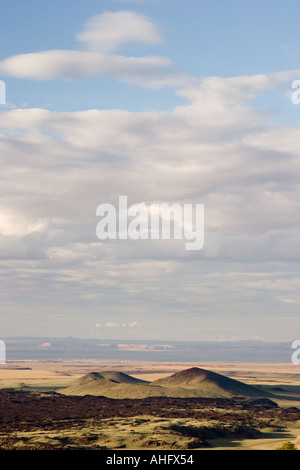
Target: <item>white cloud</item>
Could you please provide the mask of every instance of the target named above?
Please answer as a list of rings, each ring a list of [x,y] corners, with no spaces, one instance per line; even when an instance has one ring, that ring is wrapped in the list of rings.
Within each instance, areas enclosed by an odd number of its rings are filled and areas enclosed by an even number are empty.
[[[179,338],[184,328],[196,336],[215,318],[235,316],[242,323],[245,315],[254,313],[263,317],[267,328],[269,316],[290,312],[292,322],[298,305],[285,299],[298,299],[299,279],[296,263],[300,260],[299,237],[299,132],[297,127],[271,126],[269,114],[256,110],[251,100],[271,87],[282,87],[290,73],[265,77],[207,78],[184,91],[189,103],[168,112],[131,112],[119,110],[93,110],[70,113],[31,109],[13,110],[0,113],[1,206],[2,210],[1,265],[7,306],[16,295],[26,293],[26,301],[22,305],[23,310],[39,318],[41,304],[44,311],[59,311],[82,318],[82,327],[93,324],[107,333],[126,334],[132,327],[131,333],[156,336],[157,332],[150,325],[160,324],[160,335],[168,335],[170,321]],[[96,207],[103,202],[117,204],[120,194],[128,195],[129,203],[162,201],[205,203],[206,238],[203,251],[190,255],[175,243],[164,241],[142,243],[121,241],[99,242],[96,237]],[[87,322],[85,318],[90,312],[95,320]],[[186,324],[181,323],[188,313]]]
[[[48,227],[48,223],[46,219],[42,219],[30,220],[20,214],[15,214],[8,212],[6,213],[0,213],[0,234],[8,237],[13,236],[20,237],[24,237],[30,234],[39,233],[45,233]]]
[[[113,328],[120,327],[121,325],[120,323],[112,322],[107,322],[105,326],[109,328]]]
[[[109,76],[129,83],[146,86],[152,88],[159,88],[163,86],[170,86],[181,85],[188,79],[187,75],[177,70],[175,66],[168,59],[154,56],[142,57],[129,57],[92,52],[57,50],[53,50],[28,54],[24,54],[10,57],[0,62],[0,71],[1,75],[6,75],[18,78],[23,78],[37,80],[70,80],[79,78],[100,77]]]
[[[127,323],[109,322],[108,322],[104,325],[108,328],[139,328],[140,326],[138,322],[137,321],[133,321],[133,322],[127,324]]]
[[[46,342],[41,344],[37,347],[42,348],[50,348],[52,345],[52,343],[48,342]]]
[[[140,326],[138,322],[137,321],[133,321],[131,324],[130,322],[128,326],[131,328],[139,328]]]
[[[186,91],[191,102],[170,112],[154,112],[136,113],[118,110],[93,110],[71,113],[63,113],[29,109],[7,111],[0,114],[3,139],[0,143],[1,164],[7,168],[1,187],[15,196],[5,198],[6,220],[2,225],[3,233],[45,231],[45,221],[62,220],[91,220],[96,207],[103,202],[117,202],[118,194],[127,194],[131,202],[189,200],[206,203],[206,228],[215,231],[234,231],[242,234],[265,233],[270,230],[292,229],[298,225],[297,208],[300,192],[297,182],[299,178],[299,128],[272,128],[269,124],[269,114],[262,113],[251,106],[251,100],[258,91],[264,91],[267,86],[282,86],[277,76],[202,80],[197,87]],[[72,251],[82,252],[72,245],[71,251],[56,247],[57,258],[72,258]],[[22,215],[16,206],[14,199],[17,193],[22,195]],[[38,171],[39,177],[32,182],[32,170]],[[48,208],[43,215],[39,207]],[[24,228],[23,217],[29,226]],[[221,240],[214,237],[214,245]],[[22,147],[22,160],[19,152]],[[53,226],[61,224],[54,221]]]
[[[300,299],[299,298],[297,299],[284,298],[281,300],[283,303],[292,304],[298,304],[300,303]]]
[[[96,15],[89,19],[84,28],[83,32],[79,33],[76,37],[78,41],[85,43],[89,50],[104,52],[111,52],[126,44],[160,44],[163,39],[158,28],[150,19],[143,15],[134,12],[126,11],[119,11],[117,12],[106,12]]]
[[[49,50],[16,55],[7,58],[0,62],[0,75],[13,77],[21,79],[44,80],[69,80],[93,77],[111,77],[135,85],[143,86],[155,89],[167,86],[182,86],[193,82],[192,77],[185,73],[177,67],[168,58],[151,55],[139,57],[113,54],[111,53],[123,45],[130,43],[147,44],[161,44],[162,38],[156,25],[145,16],[132,12],[120,11],[122,12],[107,12],[91,18],[86,25],[85,31],[77,35],[77,39],[85,43],[88,50]]]
[[[220,77],[205,77],[198,83],[193,83],[186,87],[181,88],[175,93],[188,99],[190,103],[180,107],[176,111],[178,114],[186,116],[190,123],[196,126],[203,126],[211,129],[214,141],[220,130],[229,137],[236,133],[235,125],[238,125],[238,131],[242,131],[242,125],[244,131],[253,129],[256,133],[262,124],[269,127],[272,116],[272,110],[265,110],[259,109],[252,104],[255,99],[261,94],[270,90],[281,89],[286,90],[290,88],[292,80],[296,77],[300,75],[300,70],[292,70],[269,74],[264,74],[249,76],[241,76],[224,78]]]

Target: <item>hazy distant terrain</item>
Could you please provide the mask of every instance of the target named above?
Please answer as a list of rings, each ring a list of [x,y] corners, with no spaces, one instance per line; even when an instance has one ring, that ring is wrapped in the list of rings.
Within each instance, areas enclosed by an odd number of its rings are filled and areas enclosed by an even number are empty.
[[[14,338],[1,338],[6,342],[7,360],[29,359],[42,360],[86,360],[90,359],[103,360],[155,361],[198,362],[213,361],[215,362],[290,363],[293,350],[290,343],[270,343],[262,341],[205,342],[185,341],[136,341],[88,339],[82,339],[69,337],[63,338],[53,338],[43,337],[39,338],[21,337]]]

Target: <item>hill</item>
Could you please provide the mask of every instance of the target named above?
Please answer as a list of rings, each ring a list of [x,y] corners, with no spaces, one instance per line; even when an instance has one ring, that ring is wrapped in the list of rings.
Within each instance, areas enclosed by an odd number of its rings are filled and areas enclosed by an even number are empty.
[[[159,386],[167,388],[181,388],[197,390],[202,394],[200,396],[216,397],[225,395],[254,397],[259,396],[269,396],[268,393],[251,385],[248,385],[244,383],[217,373],[203,369],[198,368],[194,368],[188,369],[174,374],[168,377],[154,381],[151,385],[154,386]]]
[[[135,378],[120,372],[94,372],[87,374],[81,378],[71,386],[65,389],[60,392],[67,395],[89,395],[102,396],[119,399],[128,398],[167,397],[190,398],[194,397],[213,398],[228,398],[236,396],[251,397],[270,397],[272,395],[258,388],[207,370],[196,368],[192,368],[174,374],[165,378],[156,380],[150,383]]]

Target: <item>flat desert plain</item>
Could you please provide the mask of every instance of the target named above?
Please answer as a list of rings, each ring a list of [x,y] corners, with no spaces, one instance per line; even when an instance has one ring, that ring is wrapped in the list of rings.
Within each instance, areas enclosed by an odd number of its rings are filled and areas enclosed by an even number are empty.
[[[13,361],[0,365],[0,447],[5,450],[28,449],[32,450],[47,449],[190,449],[213,450],[233,449],[238,450],[274,450],[287,442],[299,445],[300,427],[300,366],[291,364],[201,363],[186,363],[110,361]]]

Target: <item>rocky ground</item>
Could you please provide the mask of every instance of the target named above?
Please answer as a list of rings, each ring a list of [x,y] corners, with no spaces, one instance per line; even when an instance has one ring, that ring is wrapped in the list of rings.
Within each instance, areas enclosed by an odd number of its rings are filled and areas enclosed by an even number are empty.
[[[211,440],[223,438],[237,438],[256,439],[282,429],[292,424],[297,427],[300,421],[300,408],[281,408],[275,403],[268,399],[223,398],[219,399],[207,398],[180,398],[154,397],[143,399],[113,399],[91,396],[66,396],[53,392],[40,393],[3,388],[0,392],[0,447],[5,450],[16,449],[28,450],[51,449],[119,449],[123,448],[140,449],[154,448],[185,449],[209,447]]]

